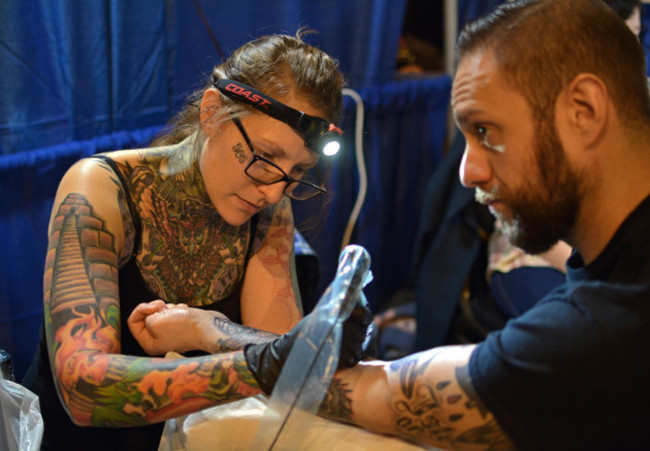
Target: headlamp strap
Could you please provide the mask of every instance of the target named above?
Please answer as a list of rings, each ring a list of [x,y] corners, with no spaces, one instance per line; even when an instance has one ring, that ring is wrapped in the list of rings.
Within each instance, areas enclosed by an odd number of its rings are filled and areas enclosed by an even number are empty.
[[[309,143],[314,138],[328,132],[342,133],[341,129],[330,123],[318,117],[309,115],[288,106],[280,102],[248,85],[233,80],[225,79],[215,79],[214,86],[223,94],[232,99],[246,104],[276,119],[286,123],[299,132]]]

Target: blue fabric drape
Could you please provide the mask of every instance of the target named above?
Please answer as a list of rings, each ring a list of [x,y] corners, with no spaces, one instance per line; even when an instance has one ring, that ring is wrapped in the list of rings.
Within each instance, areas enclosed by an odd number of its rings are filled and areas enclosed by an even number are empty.
[[[72,1],[51,2],[47,0],[7,0],[0,3],[0,60],[2,67],[0,75],[0,155],[80,140],[85,140],[111,132],[158,125],[165,122],[170,114],[166,100],[165,11],[163,2],[97,1],[82,2]]]
[[[92,138],[104,134],[162,124],[179,108],[189,92],[200,86],[211,69],[220,59],[194,1],[154,0],[124,0],[96,1],[2,0],[0,8],[0,155]],[[384,83],[391,79],[406,0],[361,0],[354,2],[343,0],[279,0],[272,2],[245,1],[233,2],[203,0],[199,4],[225,55],[252,38],[271,33],[295,34],[300,27],[308,27],[318,32],[305,39],[337,58],[352,87]]]

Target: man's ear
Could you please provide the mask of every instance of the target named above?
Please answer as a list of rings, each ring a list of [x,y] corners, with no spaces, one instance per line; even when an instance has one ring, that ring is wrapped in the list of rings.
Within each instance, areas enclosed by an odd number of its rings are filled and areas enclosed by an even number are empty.
[[[610,111],[609,92],[603,81],[598,77],[589,73],[582,73],[575,77],[571,83],[565,87],[560,97],[561,104],[564,108],[564,120],[568,121],[568,125],[574,132],[585,148],[590,148],[600,140],[605,129]]]
[[[218,124],[214,117],[215,114],[221,106],[221,100],[219,92],[214,88],[209,88],[204,91],[200,108],[200,117],[201,127],[204,133],[208,135],[212,135],[216,131]]]

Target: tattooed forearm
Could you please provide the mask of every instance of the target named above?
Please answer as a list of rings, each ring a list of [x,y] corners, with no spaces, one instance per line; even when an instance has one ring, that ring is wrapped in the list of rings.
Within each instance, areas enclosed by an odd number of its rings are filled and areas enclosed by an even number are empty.
[[[243,349],[246,344],[253,343],[266,343],[278,337],[278,335],[264,331],[247,327],[233,322],[225,318],[215,317],[213,321],[214,326],[217,330],[220,337],[214,345],[214,349],[209,350],[214,353],[231,351]]]
[[[458,394],[452,391],[451,381],[444,379],[434,383],[423,377],[430,363],[440,354],[436,352],[427,355],[425,359],[417,355],[403,359],[391,365],[393,370],[399,370],[401,390],[402,395],[394,398],[392,408],[395,414],[396,428],[400,435],[407,438],[418,439],[422,437],[430,436],[439,441],[449,441],[453,436],[452,424],[460,419],[456,414],[449,415],[445,408],[445,403],[452,404],[458,402]]]
[[[408,440],[434,444],[438,446],[453,448],[470,445],[480,445],[484,447],[479,449],[509,449],[512,445],[493,417],[481,402],[472,387],[467,365],[453,365],[465,361],[456,357],[457,353],[469,356],[471,348],[445,347],[407,357],[390,364],[391,373],[399,375],[399,395],[393,396],[391,402],[396,434]]]
[[[352,409],[352,403],[349,395],[351,391],[347,387],[347,385],[335,376],[332,381],[326,393],[325,398],[321,404],[319,412],[320,415],[329,418],[347,422],[351,421]]]
[[[258,393],[257,384],[247,367],[241,353],[223,355],[215,362],[215,357],[172,360],[137,358],[126,356],[97,356],[98,359],[110,359],[110,367],[117,370],[106,375],[100,384],[81,384],[75,399],[99,399],[107,401],[91,403],[76,402],[71,405],[75,418],[87,417],[88,423],[96,426],[111,427],[148,424],[186,413],[185,405],[191,405],[193,410],[204,407],[238,399]],[[230,376],[234,371],[239,377]]]

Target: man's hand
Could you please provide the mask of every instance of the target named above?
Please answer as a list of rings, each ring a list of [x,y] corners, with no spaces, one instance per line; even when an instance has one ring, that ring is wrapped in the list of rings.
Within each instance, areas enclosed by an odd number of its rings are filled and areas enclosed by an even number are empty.
[[[268,395],[270,395],[297,337],[312,314],[309,314],[289,332],[268,343],[247,345],[244,349],[244,354],[249,367],[263,391]],[[362,358],[363,346],[368,327],[372,320],[372,315],[365,302],[359,300],[350,316],[343,324],[343,330],[341,342],[341,347],[337,369],[345,368],[353,366]]]
[[[205,329],[211,326],[217,316],[227,319],[224,315],[218,312],[199,309],[190,307],[184,304],[168,304],[161,300],[157,300],[147,303],[142,303],[137,306],[127,320],[131,332],[145,352],[151,355],[163,355],[170,351],[181,353],[194,350],[205,350],[204,338],[205,334]]]

